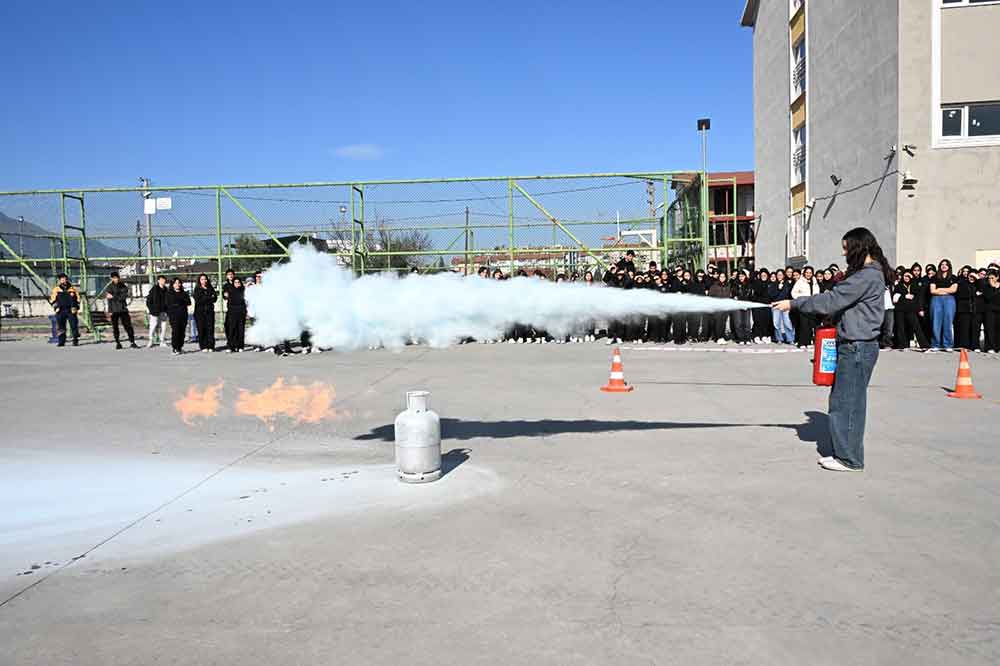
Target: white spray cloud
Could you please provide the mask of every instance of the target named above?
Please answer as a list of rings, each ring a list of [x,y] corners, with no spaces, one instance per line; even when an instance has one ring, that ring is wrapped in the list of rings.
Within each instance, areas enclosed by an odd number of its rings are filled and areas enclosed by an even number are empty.
[[[311,333],[314,346],[347,350],[380,344],[390,348],[404,346],[410,340],[421,340],[434,347],[445,347],[467,337],[482,339],[498,338],[515,323],[546,330],[552,335],[563,336],[585,323],[597,320],[626,319],[633,316],[717,312],[759,307],[759,304],[680,294],[663,294],[649,289],[625,290],[573,283],[555,283],[530,277],[499,281],[449,273],[400,277],[393,274],[368,275],[358,279],[336,263],[335,257],[301,245],[292,248],[292,258],[288,263],[274,265],[264,273],[263,282],[248,289],[246,295],[254,323],[247,333],[248,343],[266,345],[297,338],[303,329]]]

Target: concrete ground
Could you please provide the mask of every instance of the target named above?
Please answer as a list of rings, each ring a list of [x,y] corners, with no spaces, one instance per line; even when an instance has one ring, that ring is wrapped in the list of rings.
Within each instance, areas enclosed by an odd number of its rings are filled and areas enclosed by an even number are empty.
[[[629,395],[602,394],[611,356],[605,345],[485,346],[277,358],[269,354],[170,356],[166,350],[116,351],[109,344],[57,349],[36,340],[0,343],[2,426],[0,453],[0,663],[9,664],[599,664],[995,664],[1000,662],[1000,502],[1000,359],[976,355],[971,366],[984,401],[950,401],[942,389],[955,383],[956,354],[883,353],[871,387],[866,471],[854,476],[824,472],[815,464],[817,443],[826,442],[825,390],[812,386],[807,355],[625,347],[625,375],[637,389]],[[393,478],[392,423],[407,389],[426,388],[442,419],[448,473],[435,484],[407,487]],[[340,418],[317,424],[263,423],[231,409],[240,389],[259,391],[279,377],[334,384]],[[202,386],[224,379],[220,414],[184,425],[172,406],[190,385]]]

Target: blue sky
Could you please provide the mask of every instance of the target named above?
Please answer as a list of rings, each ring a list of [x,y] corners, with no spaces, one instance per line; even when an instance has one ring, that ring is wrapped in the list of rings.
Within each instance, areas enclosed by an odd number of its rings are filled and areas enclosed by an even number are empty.
[[[0,130],[0,189],[136,184],[138,176],[149,176],[159,185],[681,169],[701,162],[695,118],[711,115],[710,167],[714,170],[752,168],[751,33],[738,25],[743,0],[508,3],[457,2],[395,3],[194,3],[56,3],[9,0],[3,4],[5,93]]]

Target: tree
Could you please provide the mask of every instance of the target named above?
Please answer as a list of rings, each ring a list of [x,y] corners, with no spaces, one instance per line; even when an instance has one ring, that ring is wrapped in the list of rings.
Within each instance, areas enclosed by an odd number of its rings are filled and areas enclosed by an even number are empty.
[[[231,246],[235,256],[230,259],[230,267],[239,274],[250,274],[268,267],[278,258],[239,258],[248,255],[260,255],[270,253],[272,248],[266,241],[259,239],[250,234],[243,234],[236,237]]]
[[[408,254],[394,254],[388,257],[382,256],[370,257],[369,262],[371,267],[381,269],[387,267],[398,271],[407,270],[412,267],[422,267],[426,264],[421,254],[431,249],[433,245],[429,235],[425,232],[418,230],[393,231],[381,226],[376,232],[368,234],[366,244],[369,252],[380,251],[403,252]]]

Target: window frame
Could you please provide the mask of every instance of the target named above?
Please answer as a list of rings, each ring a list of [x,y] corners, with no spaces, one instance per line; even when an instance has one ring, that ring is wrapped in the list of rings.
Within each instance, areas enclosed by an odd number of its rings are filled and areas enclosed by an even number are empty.
[[[949,1],[945,0],[939,0],[938,4],[942,8],[966,7],[975,6],[983,6],[996,5],[1000,4],[1000,0],[953,0]]]
[[[938,119],[936,132],[937,132],[935,147],[946,148],[955,147],[1000,146],[1000,133],[980,136],[973,136],[969,135],[970,119],[970,107],[986,104],[995,105],[1000,105],[1000,101],[987,101],[985,102],[977,102],[956,104],[952,103],[946,104],[941,104],[937,115]],[[943,135],[943,113],[949,110],[961,110],[961,135]]]
[[[941,0],[924,0],[929,2],[931,9],[931,94],[930,99],[931,149],[949,149],[1000,146],[1000,135],[992,135],[971,137],[967,135],[968,110],[963,110],[963,136],[943,136],[943,110],[947,108],[967,107],[970,103],[943,102],[941,92],[941,31],[942,13],[947,10],[956,10],[961,8],[1000,5],[1000,0],[993,0],[971,3],[967,0],[946,3]],[[993,100],[981,100],[974,103],[993,103]]]

